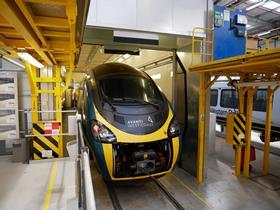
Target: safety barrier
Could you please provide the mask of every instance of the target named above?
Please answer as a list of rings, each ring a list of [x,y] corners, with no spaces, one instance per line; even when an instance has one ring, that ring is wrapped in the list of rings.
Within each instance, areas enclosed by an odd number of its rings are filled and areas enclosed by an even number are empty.
[[[28,115],[35,112],[39,114],[46,113],[57,113],[58,111],[54,110],[38,111],[34,111],[27,109],[23,110],[18,110],[24,114],[23,118],[24,124],[24,131],[21,131],[21,133],[24,133],[25,145],[25,152],[26,156],[24,162],[29,164],[30,159],[42,159],[43,153],[44,152],[46,153],[51,152],[50,157],[58,157],[58,150],[63,147],[63,143],[59,139],[59,137],[66,136],[75,136],[75,134],[67,133],[62,133],[61,125],[56,129],[57,133],[54,133],[50,130],[49,134],[42,123],[39,122],[35,124],[28,121]],[[58,112],[64,113],[76,113],[76,110],[61,110]]]
[[[78,151],[77,166],[78,178],[78,182],[79,204],[79,208],[81,208],[85,210],[95,210],[96,208],[95,198],[94,193],[92,179],[90,168],[89,149],[85,144],[83,136],[83,133],[80,119],[78,119],[77,122],[77,129]]]

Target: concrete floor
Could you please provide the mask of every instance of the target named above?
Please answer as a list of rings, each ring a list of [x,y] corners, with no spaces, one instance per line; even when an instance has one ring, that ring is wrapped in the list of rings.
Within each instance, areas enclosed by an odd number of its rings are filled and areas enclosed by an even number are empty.
[[[237,177],[233,175],[234,167],[234,152],[231,145],[226,144],[224,139],[217,137],[216,146],[216,154],[208,158],[207,163],[208,164],[207,177],[203,184],[197,185],[195,178],[190,175],[180,168],[176,168],[172,173],[159,179],[162,183],[173,195],[185,209],[195,210],[200,209],[232,210],[247,209],[261,210],[265,209],[268,210],[280,209],[280,190],[273,191],[251,180],[244,177]],[[139,209],[175,209],[153,183],[146,183],[148,184],[137,186],[118,186],[116,189],[120,202],[124,210]],[[106,187],[97,171],[93,167],[93,182],[95,190],[97,209],[103,210],[108,210],[113,209]],[[260,175],[262,160],[262,151],[256,150],[257,160],[251,163],[253,166],[252,176]],[[280,177],[280,172],[279,168],[280,156],[271,155],[271,173]]]
[[[202,209],[231,210],[244,209],[265,210],[280,209],[280,190],[273,191],[249,179],[242,177],[237,178],[233,175],[234,167],[234,152],[231,145],[226,144],[224,139],[217,137],[215,149],[217,154],[210,156],[207,160],[208,169],[207,172],[207,177],[204,183],[200,185],[196,185],[196,179],[180,168],[176,168],[173,173],[160,178],[160,182],[169,190],[185,209]],[[78,205],[76,196],[75,173],[75,162],[67,158],[57,160],[57,168],[51,190],[49,203],[46,201],[54,164],[54,160],[32,161],[30,165],[11,162],[11,156],[0,157],[0,209],[27,210],[43,209],[48,204],[49,209],[65,209],[69,210],[76,209]],[[160,209],[164,210],[175,209],[153,183],[147,183],[142,185],[130,186],[119,186],[115,189],[124,210],[135,210],[139,209],[146,210]],[[92,167],[93,182],[96,199],[97,210],[109,210],[113,209],[106,187],[99,173]],[[262,159],[262,151],[256,150],[257,160],[251,163],[253,166],[252,176],[256,176],[261,173]],[[279,171],[280,160],[279,156],[271,155],[270,161],[271,173],[280,177],[280,169]]]
[[[71,210],[78,209],[78,202],[76,198],[75,173],[75,161],[68,159],[58,159],[56,173],[53,172],[54,160],[33,161],[29,164],[15,163],[11,162],[11,156],[0,156],[0,210],[38,210],[42,209],[57,210]],[[49,184],[53,173],[54,180],[51,187]],[[49,190],[50,200],[46,199]]]

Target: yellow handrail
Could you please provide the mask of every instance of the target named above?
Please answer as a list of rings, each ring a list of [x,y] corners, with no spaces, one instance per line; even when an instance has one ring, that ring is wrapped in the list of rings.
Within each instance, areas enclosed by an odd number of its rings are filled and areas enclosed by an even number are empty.
[[[213,29],[212,28],[194,27],[192,33],[192,62],[193,64],[194,55],[200,54],[201,56],[205,56],[210,58],[210,61],[213,60],[213,54],[214,42],[214,38]],[[201,50],[199,51],[201,52],[196,52],[195,47],[195,43],[199,42],[202,47],[203,44],[207,44],[211,46],[210,54],[209,52],[206,53]],[[198,31],[203,31],[205,33],[206,37],[201,39],[196,38],[195,35],[195,33]],[[210,31],[210,41],[207,36],[207,35]],[[204,59],[202,59],[202,63],[204,60]],[[206,60],[208,61],[208,59],[205,59]]]

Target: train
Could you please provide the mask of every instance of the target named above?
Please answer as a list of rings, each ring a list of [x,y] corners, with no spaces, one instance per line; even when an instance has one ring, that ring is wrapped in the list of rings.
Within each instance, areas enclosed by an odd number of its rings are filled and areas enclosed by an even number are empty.
[[[223,81],[218,81],[212,86],[210,96],[210,112],[215,113],[217,117],[217,123],[222,125],[222,126],[226,125],[226,117],[228,113],[238,113],[238,95],[236,89],[232,87],[227,86],[227,82]],[[253,108],[252,125],[252,129],[260,133],[260,139],[264,142],[265,135],[266,113],[266,101],[267,87],[261,87],[254,93],[253,100]],[[280,92],[278,89],[274,94],[273,98],[272,111],[272,122],[271,137],[270,141],[272,142],[276,141],[280,141]]]
[[[172,171],[180,155],[181,147],[181,131],[171,106],[166,97],[160,90],[148,74],[133,67],[122,63],[104,63],[90,70],[81,85],[78,102],[78,109],[82,119],[82,124],[84,136],[96,163],[103,177],[106,182],[122,182],[138,180],[147,180],[153,177],[160,177]]]

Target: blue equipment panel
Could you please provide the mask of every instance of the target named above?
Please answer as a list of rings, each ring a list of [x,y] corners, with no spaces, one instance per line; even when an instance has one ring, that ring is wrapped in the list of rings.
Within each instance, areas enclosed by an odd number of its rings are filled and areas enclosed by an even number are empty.
[[[228,10],[224,7],[218,6],[214,6],[214,21],[215,25],[214,30],[214,60],[216,60],[230,57],[245,54],[246,52],[246,20],[243,22],[245,16],[245,12],[241,10],[237,10],[233,11]]]

